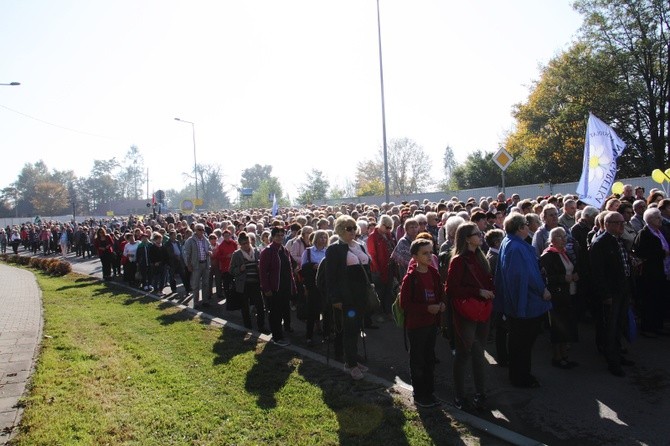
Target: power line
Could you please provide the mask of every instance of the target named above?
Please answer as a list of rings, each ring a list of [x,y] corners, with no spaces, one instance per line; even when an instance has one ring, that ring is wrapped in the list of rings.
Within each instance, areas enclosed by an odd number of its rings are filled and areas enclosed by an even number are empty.
[[[41,123],[45,124],[61,129],[84,135],[100,138],[112,140],[116,140],[117,138],[95,134],[74,129],[55,124],[44,120],[13,109],[0,104],[0,107],[12,112],[16,113],[22,116],[32,119]]]

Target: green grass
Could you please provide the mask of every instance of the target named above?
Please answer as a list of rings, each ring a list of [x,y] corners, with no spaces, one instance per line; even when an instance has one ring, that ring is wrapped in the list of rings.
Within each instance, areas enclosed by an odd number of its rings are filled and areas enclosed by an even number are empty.
[[[12,445],[329,445],[478,444],[481,437],[438,410],[418,413],[402,405],[401,397],[366,381],[354,382],[341,371],[300,357],[292,352],[248,338],[242,333],[210,324],[170,305],[117,290],[90,278],[71,274],[58,279],[36,272],[43,295],[45,323],[42,349],[29,394],[24,400],[25,410],[19,433]]]

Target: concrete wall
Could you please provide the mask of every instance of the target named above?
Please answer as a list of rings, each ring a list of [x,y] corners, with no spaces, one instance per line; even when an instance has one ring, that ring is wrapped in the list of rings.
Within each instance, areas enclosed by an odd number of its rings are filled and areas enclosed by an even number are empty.
[[[481,197],[496,196],[503,189],[497,186],[491,187],[443,192],[429,192],[425,193],[390,196],[390,200],[396,204],[405,201],[428,199],[433,202],[437,202],[442,199],[447,200],[455,196],[461,201],[465,201],[470,197],[474,197],[478,202]],[[507,187],[505,189],[506,196],[510,197],[513,193],[518,193],[522,199],[557,194],[575,194],[578,182],[568,183],[544,183]],[[370,196],[366,197],[358,197],[329,200],[321,204],[334,205],[345,203],[362,203],[380,205],[385,202],[385,196]],[[644,187],[647,193],[651,188],[662,188],[650,177],[638,177],[615,180],[627,184],[631,184],[635,187],[640,186]]]

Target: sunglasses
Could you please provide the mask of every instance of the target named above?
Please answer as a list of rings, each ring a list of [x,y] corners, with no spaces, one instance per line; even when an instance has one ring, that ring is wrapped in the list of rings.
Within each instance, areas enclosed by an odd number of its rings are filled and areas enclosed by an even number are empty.
[[[353,232],[356,231],[357,227],[358,226],[347,226],[346,228],[345,226],[345,231],[349,232]]]

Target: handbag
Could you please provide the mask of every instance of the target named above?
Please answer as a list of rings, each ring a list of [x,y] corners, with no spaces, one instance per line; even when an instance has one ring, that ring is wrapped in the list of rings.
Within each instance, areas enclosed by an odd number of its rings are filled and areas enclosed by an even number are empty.
[[[478,296],[472,296],[474,297],[458,298],[453,298],[451,299],[454,310],[456,312],[465,319],[476,322],[486,322],[490,317],[493,306],[492,300],[482,298]],[[477,277],[470,271],[466,261],[464,261],[464,266],[467,272],[471,274],[476,281],[480,288],[484,289]]]
[[[359,264],[363,272],[366,280],[365,295],[365,309],[367,313],[375,312],[379,309],[381,305],[380,300],[376,291],[375,286],[371,281],[367,272],[363,265],[359,260]]]
[[[627,323],[623,334],[627,341],[631,343],[637,339],[638,332],[637,328],[637,324],[633,310],[629,305],[627,313]]]
[[[484,322],[489,319],[492,311],[492,301],[482,299],[478,297],[469,297],[467,298],[458,298],[452,299],[452,304],[455,311],[465,319],[476,322]]]

